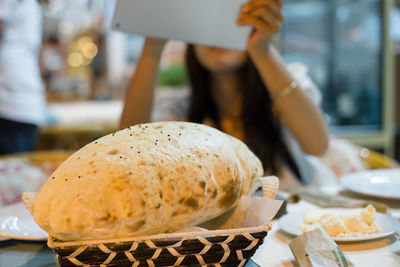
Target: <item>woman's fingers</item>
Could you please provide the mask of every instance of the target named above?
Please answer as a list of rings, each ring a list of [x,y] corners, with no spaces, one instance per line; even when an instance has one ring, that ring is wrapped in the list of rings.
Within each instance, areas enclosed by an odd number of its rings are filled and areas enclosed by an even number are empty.
[[[248,45],[248,49],[251,50],[265,49],[266,44],[275,33],[280,29],[283,18],[282,11],[282,0],[252,0],[243,6],[238,18],[237,22],[236,22],[238,26],[250,26],[254,28],[254,32],[250,37]]]
[[[237,24],[240,26],[249,25],[254,27],[258,31],[266,33],[266,32],[271,33],[271,32],[275,33],[280,29],[282,20],[283,18],[281,14],[274,14],[266,7],[259,7],[253,10],[249,13],[245,13],[241,12],[237,21]]]
[[[276,23],[280,24],[282,21],[283,20],[283,16],[281,12],[277,12],[277,13],[271,11],[269,8],[265,7],[259,7],[248,13],[244,13],[246,14],[258,17],[264,21],[266,23]]]
[[[237,21],[237,25],[242,26],[251,26],[255,28],[258,31],[262,33],[272,33],[276,31],[276,25],[273,25],[265,23],[263,20],[258,17],[249,15],[242,15]]]
[[[239,20],[242,20],[246,16],[250,16],[257,17],[274,29],[277,30],[280,28],[283,17],[282,13],[281,0],[252,0],[242,7],[242,10],[239,15]]]

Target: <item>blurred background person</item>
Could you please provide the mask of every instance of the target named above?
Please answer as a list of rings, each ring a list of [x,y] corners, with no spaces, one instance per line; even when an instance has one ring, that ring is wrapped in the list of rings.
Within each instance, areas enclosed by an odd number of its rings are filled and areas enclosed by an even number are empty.
[[[42,16],[40,4],[35,0],[0,0],[0,154],[5,154],[19,152],[28,151],[33,149],[37,138],[38,126],[44,122],[45,118],[45,113],[46,101],[44,89],[41,78],[39,64],[39,56],[42,39]]]

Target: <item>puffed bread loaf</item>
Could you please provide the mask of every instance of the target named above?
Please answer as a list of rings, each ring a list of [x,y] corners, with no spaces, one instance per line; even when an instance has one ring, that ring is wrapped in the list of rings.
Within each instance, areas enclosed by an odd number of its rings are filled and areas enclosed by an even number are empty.
[[[30,196],[30,209],[37,224],[55,238],[61,240],[81,240],[115,238],[172,232],[184,227],[194,226],[218,216],[234,206],[242,195],[248,195],[252,193],[256,179],[264,174],[260,160],[239,140],[208,126],[185,122],[158,122],[133,126],[101,138],[87,145],[73,154],[52,174],[36,196]]]

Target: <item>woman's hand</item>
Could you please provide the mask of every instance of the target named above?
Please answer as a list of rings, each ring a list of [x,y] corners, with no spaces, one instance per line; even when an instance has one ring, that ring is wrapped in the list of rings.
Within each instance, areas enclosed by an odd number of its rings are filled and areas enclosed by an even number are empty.
[[[252,26],[254,29],[253,33],[250,36],[248,42],[248,49],[249,53],[256,53],[266,51],[269,47],[269,42],[271,38],[280,28],[283,20],[282,9],[282,0],[250,0],[249,2],[243,5],[240,13],[236,23],[240,26]]]

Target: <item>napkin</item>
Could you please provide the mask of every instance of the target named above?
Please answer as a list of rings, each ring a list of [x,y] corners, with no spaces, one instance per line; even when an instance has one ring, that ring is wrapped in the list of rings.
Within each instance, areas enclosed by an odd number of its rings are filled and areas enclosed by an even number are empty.
[[[345,256],[342,251],[331,238],[325,230],[321,228],[315,229],[317,230],[310,231],[298,236],[289,243],[289,246],[297,262],[300,267],[317,267],[321,266],[330,267],[341,267],[354,266]]]

